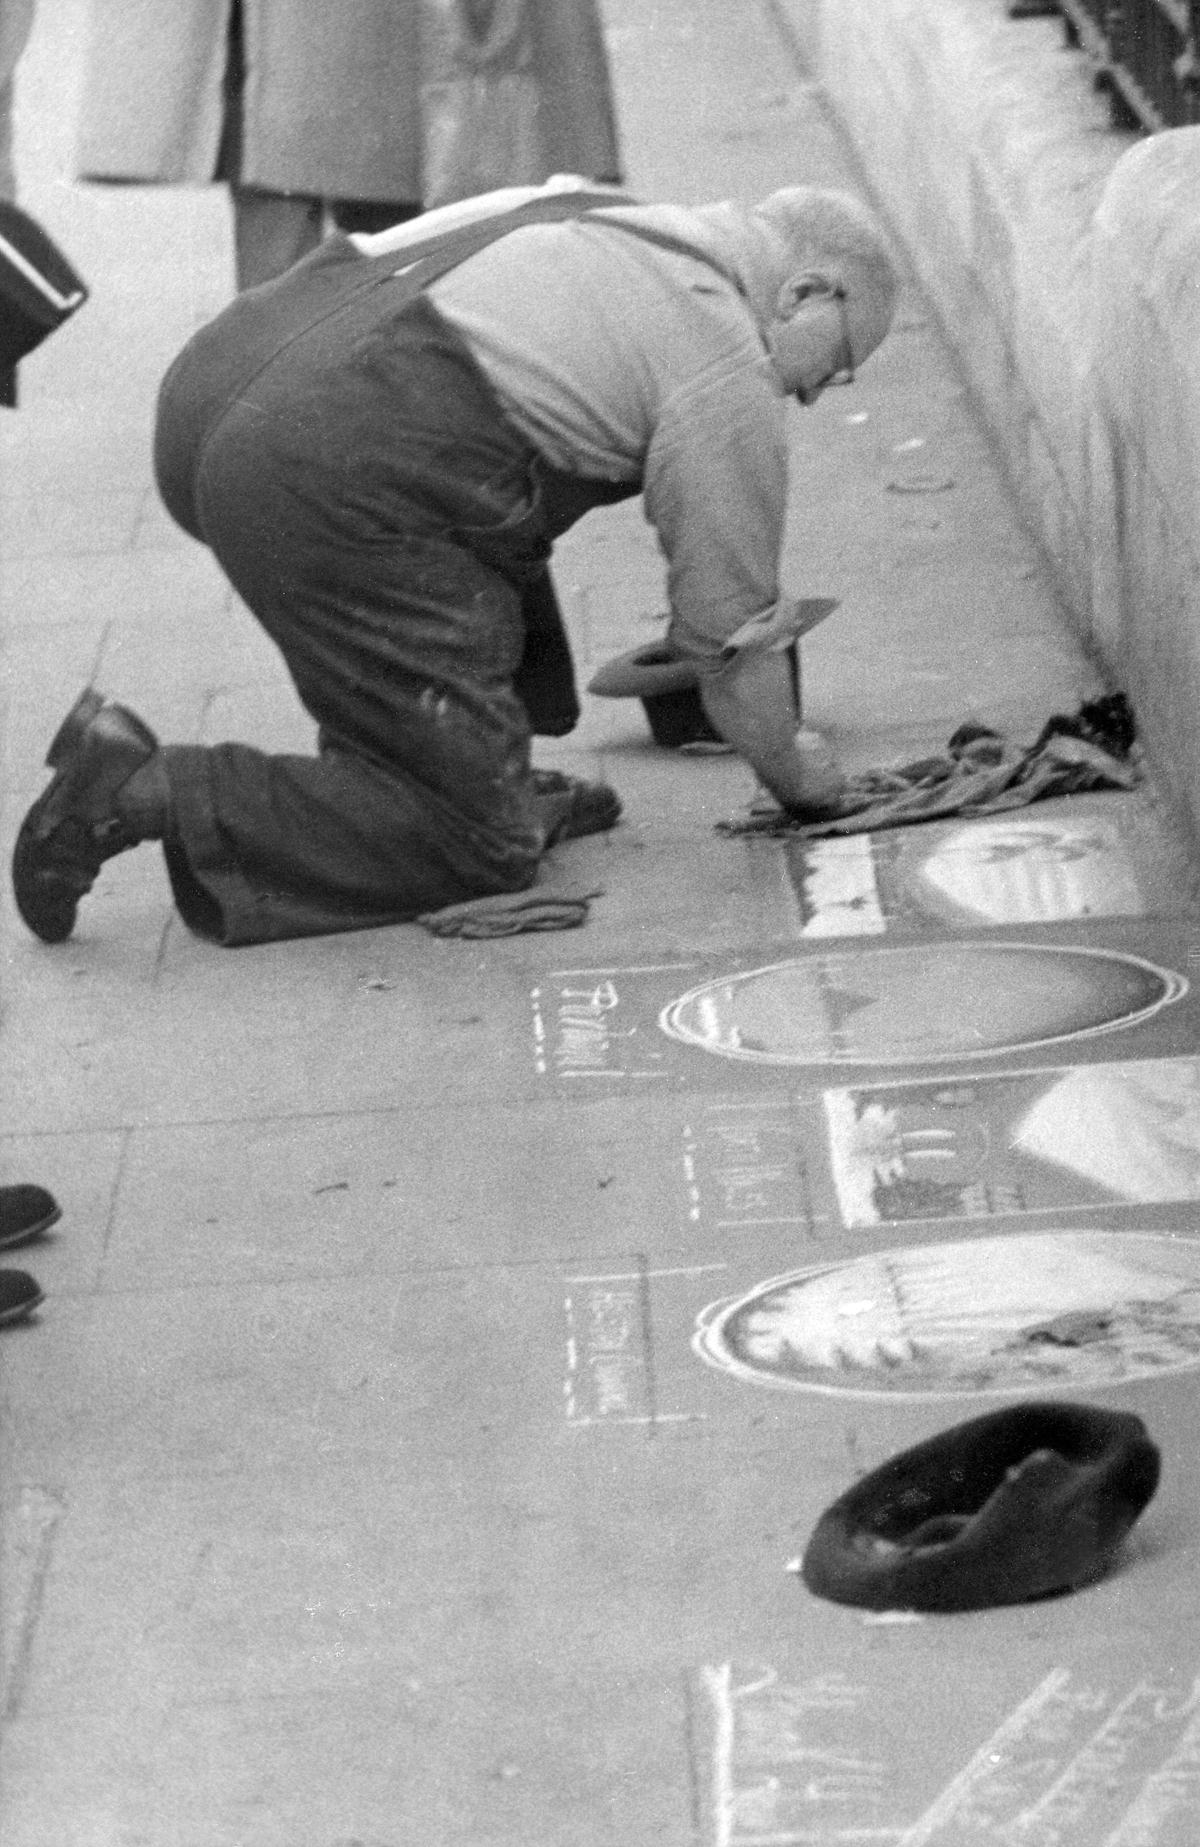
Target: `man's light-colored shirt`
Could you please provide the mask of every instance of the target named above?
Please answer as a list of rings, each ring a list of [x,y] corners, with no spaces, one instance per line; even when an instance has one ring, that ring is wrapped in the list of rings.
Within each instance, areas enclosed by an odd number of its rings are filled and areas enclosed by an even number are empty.
[[[780,617],[778,570],[787,499],[785,413],[754,318],[735,281],[698,256],[661,248],[620,227],[622,217],[687,237],[689,214],[674,207],[605,208],[604,217],[519,228],[468,259],[429,288],[438,309],[463,332],[513,422],[554,465],[573,474],[642,483],[644,506],[667,561],[671,644],[699,662],[717,661],[735,633],[754,617],[770,632]],[[702,228],[691,235],[704,248]]]

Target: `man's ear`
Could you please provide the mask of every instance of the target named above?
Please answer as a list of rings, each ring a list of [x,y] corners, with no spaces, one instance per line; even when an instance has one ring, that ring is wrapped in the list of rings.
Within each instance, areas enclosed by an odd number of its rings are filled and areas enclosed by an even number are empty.
[[[831,284],[827,277],[815,271],[805,271],[788,278],[779,290],[776,301],[776,317],[781,320],[788,320],[804,301],[814,296],[823,296],[829,293]]]

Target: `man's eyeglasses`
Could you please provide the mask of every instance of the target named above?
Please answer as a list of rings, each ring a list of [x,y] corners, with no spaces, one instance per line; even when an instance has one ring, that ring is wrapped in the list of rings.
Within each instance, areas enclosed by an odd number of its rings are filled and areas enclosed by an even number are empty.
[[[847,293],[843,286],[835,286],[829,291],[838,304],[841,328],[841,341],[838,365],[824,382],[826,387],[848,386],[855,382],[855,368],[851,343],[848,314],[846,305]]]

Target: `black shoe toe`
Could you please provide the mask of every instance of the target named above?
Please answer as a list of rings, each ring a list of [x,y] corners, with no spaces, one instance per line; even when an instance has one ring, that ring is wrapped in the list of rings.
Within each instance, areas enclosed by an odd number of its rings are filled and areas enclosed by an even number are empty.
[[[0,1328],[27,1318],[44,1300],[44,1293],[33,1277],[20,1270],[0,1269]]]
[[[36,1238],[53,1226],[61,1218],[61,1208],[48,1189],[32,1184],[0,1185],[0,1249],[7,1249]]]

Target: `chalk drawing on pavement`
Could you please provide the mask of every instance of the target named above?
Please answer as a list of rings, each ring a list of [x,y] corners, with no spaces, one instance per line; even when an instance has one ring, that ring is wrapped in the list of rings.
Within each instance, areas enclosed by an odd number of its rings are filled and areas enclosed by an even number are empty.
[[[868,1396],[952,1396],[1115,1385],[1200,1365],[1200,1241],[1136,1232],[1059,1231],[917,1246],[865,1255],[843,1264],[798,1270],[765,1281],[740,1296],[713,1303],[698,1316],[692,1349],[703,1361],[740,1380],[776,1388]]]
[[[647,1267],[568,1277],[564,1299],[566,1330],[566,1365],[562,1391],[567,1422],[574,1428],[604,1425],[641,1425],[653,1430],[661,1424],[702,1421],[706,1414],[665,1410],[660,1404],[656,1373],[650,1284],[657,1278],[691,1277],[725,1270],[721,1263],[651,1269]]]
[[[963,1764],[949,1757],[962,1730],[962,1707],[937,1715],[928,1689],[918,1751],[896,1725],[896,1690],[877,1675],[870,1686],[856,1685],[839,1669],[790,1682],[773,1667],[725,1663],[701,1669],[699,1691],[707,1761],[699,1766],[706,1788],[706,1838],[713,1847],[1045,1847],[1177,1847],[1200,1836],[1200,1679],[1173,1684],[1166,1671],[1114,1687],[1084,1680],[1065,1666],[1053,1667],[997,1722]]]
[[[1145,1020],[1188,992],[1185,977],[1128,953],[1075,945],[969,940],[820,952],[708,981],[668,1004],[659,1016],[663,1032],[678,1041],[731,1060],[773,1065],[840,1062],[867,1065],[909,1064],[996,1055],[1087,1038]]]
[[[787,870],[800,910],[798,933],[805,938],[881,935],[896,921],[931,919],[954,925],[1013,925],[1144,914],[1146,905],[1119,820],[1093,805],[1084,811],[1009,815],[946,826],[927,824],[917,829],[788,844]]]
[[[553,971],[531,993],[535,1067],[540,1074],[585,1081],[622,1079],[631,1076],[656,1078],[666,1076],[663,1047],[636,1017],[628,1022],[621,1007],[625,982],[630,977],[673,973],[690,964],[654,964],[611,971],[577,970]]]
[[[1097,915],[1141,914],[1145,908],[1127,849],[1115,824],[1094,814],[1049,817],[1043,814],[975,821],[948,830],[933,851],[919,859],[916,875],[921,890],[933,907],[954,920],[999,924],[1066,920]]]
[[[867,1693],[838,1671],[788,1685],[771,1666],[739,1669],[732,1663],[703,1668],[700,1678],[711,1742],[709,1772],[713,1847],[752,1847],[793,1843],[857,1841],[897,1842],[898,1828],[881,1826],[889,1794],[887,1766],[882,1757],[855,1735]],[[853,1833],[843,1832],[837,1821],[855,1824]],[[876,1828],[862,1832],[867,1816],[876,1821]]]
[[[830,1161],[842,1223],[849,1229],[925,1220],[1055,1212],[1067,1209],[1200,1199],[1200,1058],[1177,1057],[1035,1070],[1010,1074],[827,1090],[823,1095]]]
[[[703,1222],[719,1234],[768,1228],[789,1232],[808,1242],[816,1231],[819,1219],[831,1216],[818,1213],[813,1203],[804,1133],[794,1097],[773,1095],[761,1098],[697,1101],[683,1132],[683,1165],[688,1218],[694,1225]]]

